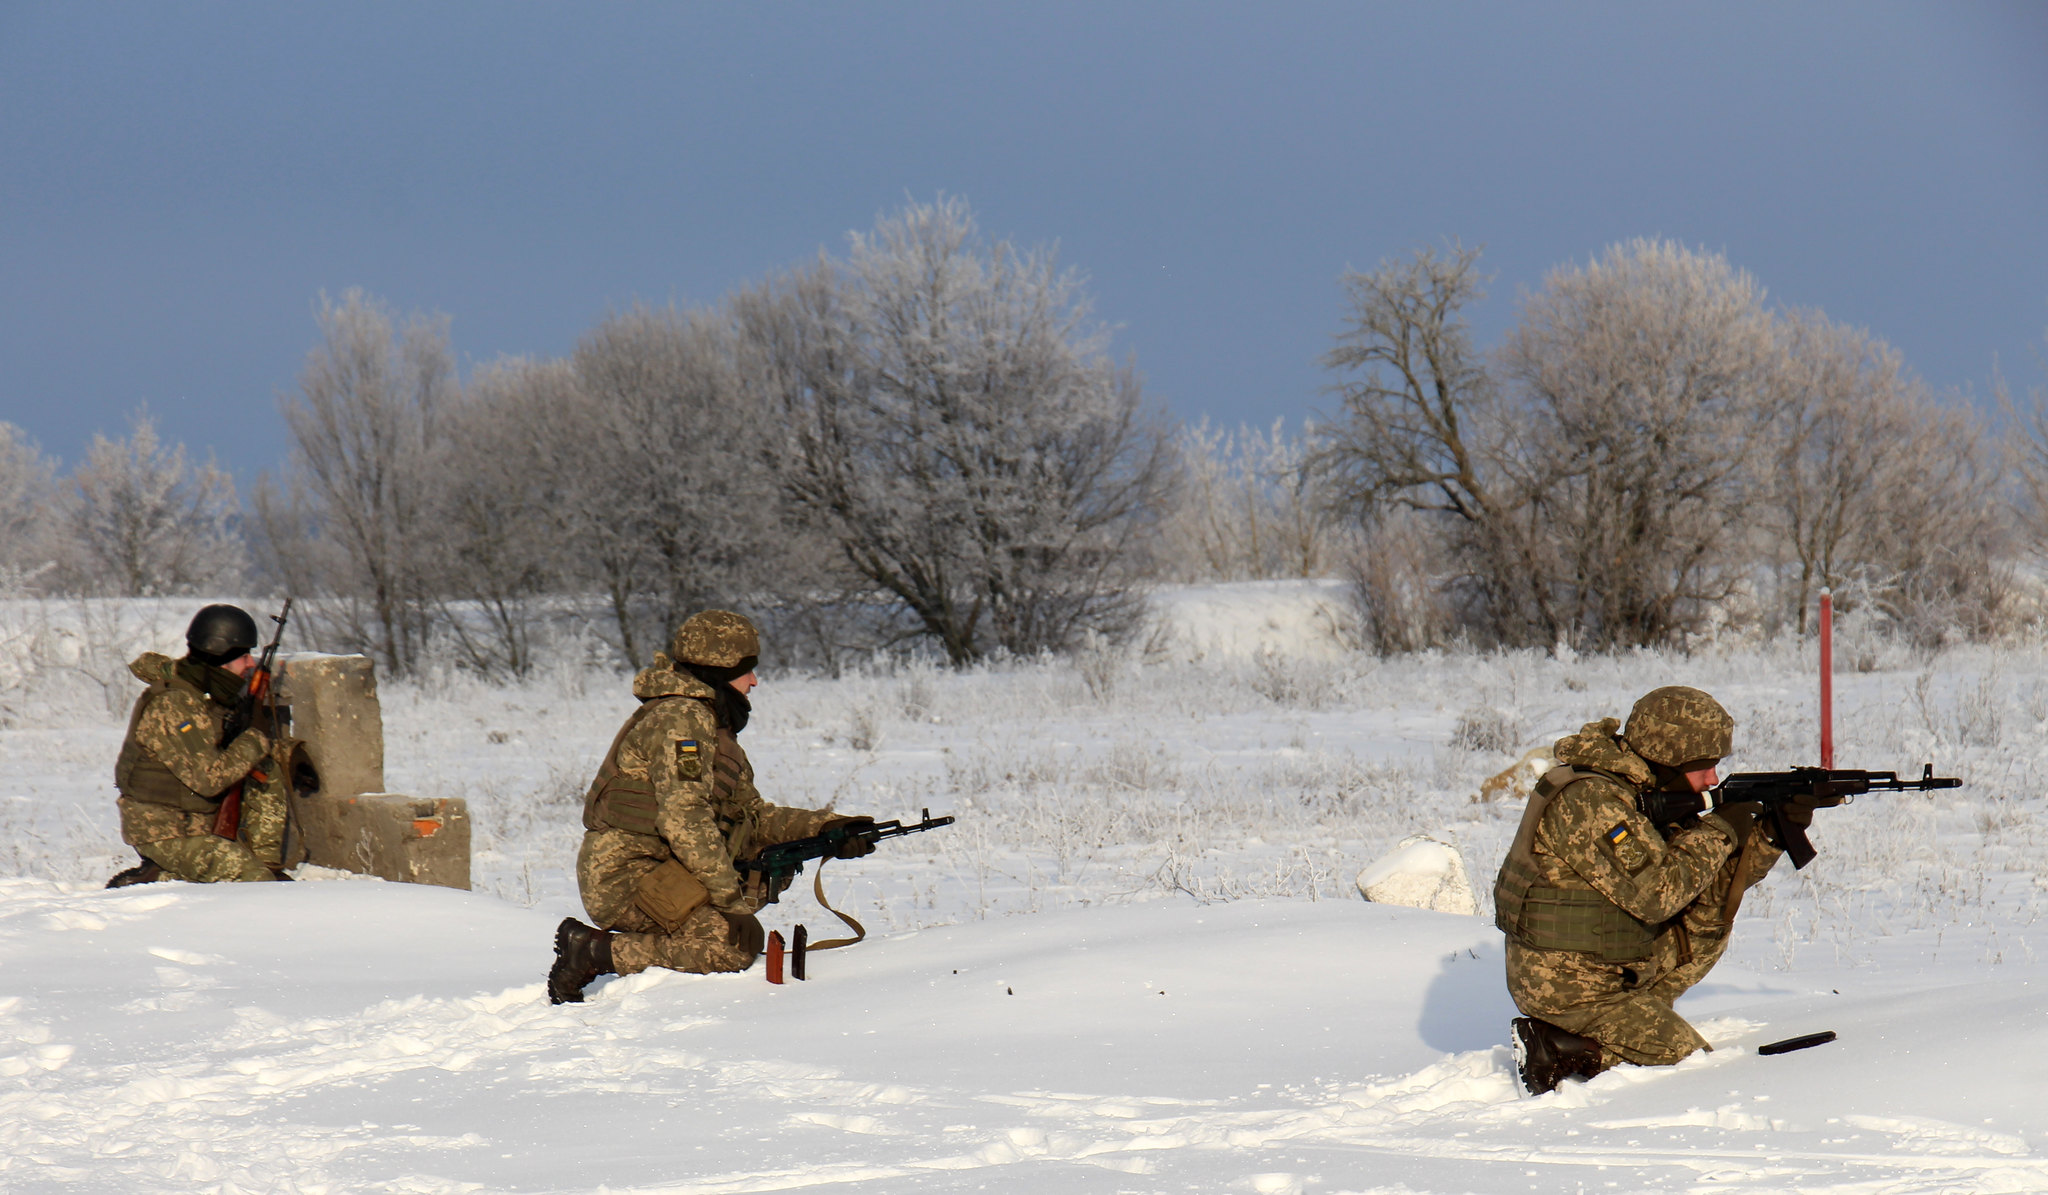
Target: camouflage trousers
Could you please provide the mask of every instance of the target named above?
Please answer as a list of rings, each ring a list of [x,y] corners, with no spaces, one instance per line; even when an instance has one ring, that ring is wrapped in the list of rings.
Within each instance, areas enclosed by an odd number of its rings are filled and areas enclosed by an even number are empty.
[[[280,861],[285,819],[285,804],[281,787],[252,784],[245,786],[239,835],[231,840],[213,834],[213,815],[186,812],[123,797],[118,800],[123,839],[172,878],[199,883],[275,880],[271,867]]]
[[[1642,1065],[1671,1065],[1699,1050],[1712,1050],[1703,1037],[1672,1009],[1676,999],[1704,978],[1727,948],[1727,934],[1690,936],[1690,961],[1685,960],[1677,933],[1662,935],[1651,958],[1634,963],[1610,963],[1585,953],[1538,949],[1509,939],[1507,953],[1507,987],[1521,1012],[1601,1043],[1604,1062],[1622,1061]]]
[[[588,832],[579,851],[577,873],[584,908],[595,926],[617,932],[611,943],[614,966],[619,975],[633,974],[654,966],[692,973],[734,972],[746,970],[760,953],[766,933],[758,920],[749,914],[726,914],[708,905],[699,906],[672,929],[661,924],[635,901],[639,885],[669,854],[660,839],[608,829]]]

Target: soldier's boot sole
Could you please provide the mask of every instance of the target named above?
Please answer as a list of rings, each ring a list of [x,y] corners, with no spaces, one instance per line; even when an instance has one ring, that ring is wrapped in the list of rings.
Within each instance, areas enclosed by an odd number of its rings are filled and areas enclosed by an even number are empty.
[[[1602,1071],[1601,1047],[1595,1040],[1571,1033],[1546,1021],[1529,1017],[1517,1017],[1512,1022],[1512,1040],[1516,1076],[1522,1095],[1531,1097],[1551,1092],[1567,1079],[1588,1079]]]
[[[117,873],[107,881],[104,888],[113,889],[161,881],[163,875],[162,868],[156,863],[145,858],[134,865]]]

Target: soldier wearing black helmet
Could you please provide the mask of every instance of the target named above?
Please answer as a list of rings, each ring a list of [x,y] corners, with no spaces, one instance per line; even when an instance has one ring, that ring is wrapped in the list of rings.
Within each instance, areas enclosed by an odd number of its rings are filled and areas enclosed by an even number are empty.
[[[831,826],[873,820],[769,804],[755,789],[753,768],[737,740],[750,716],[760,636],[749,619],[732,611],[710,610],[691,615],[676,632],[670,648],[636,676],[632,692],[642,703],[619,730],[584,800],[585,834],[576,865],[582,902],[594,926],[569,917],[558,925],[547,991],[552,1003],[581,1002],[585,986],[602,974],[632,974],[654,966],[695,973],[741,971],[750,966],[763,946],[765,931],[754,914],[767,898],[756,872],[748,884],[733,865],[766,846],[814,835]],[[873,843],[856,837],[842,847],[842,857],[867,854]]]
[[[187,652],[180,660],[147,651],[129,665],[131,673],[147,687],[137,699],[115,769],[123,840],[136,849],[142,861],[110,880],[110,888],[168,877],[195,882],[268,881],[279,877],[285,811],[283,786],[262,769],[272,744],[262,730],[250,728],[225,745],[220,742],[224,721],[233,709],[255,662],[251,654],[258,641],[257,623],[244,609],[217,603],[200,609],[186,630]],[[223,799],[236,784],[242,784],[241,816],[230,837],[215,833]]]
[[[1539,781],[1496,883],[1497,924],[1507,933],[1507,982],[1522,1013],[1513,1026],[1518,1067],[1525,1091],[1540,1095],[1567,1078],[1588,1077],[1618,1063],[1664,1066],[1710,1046],[1673,1008],[1674,1000],[1701,980],[1723,954],[1740,894],[1770,870],[1781,850],[1753,828],[1760,809],[1731,805],[1706,815],[1700,794],[1718,782],[1716,767],[1731,748],[1733,719],[1711,696],[1697,689],[1670,685],[1638,700],[1624,726],[1608,717],[1555,744],[1556,767]]]

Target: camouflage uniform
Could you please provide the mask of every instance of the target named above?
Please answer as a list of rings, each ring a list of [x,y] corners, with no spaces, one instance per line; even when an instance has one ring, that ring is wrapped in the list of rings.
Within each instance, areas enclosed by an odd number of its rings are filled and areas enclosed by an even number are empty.
[[[224,748],[218,746],[222,729],[243,682],[231,672],[190,659],[176,660],[152,651],[130,663],[130,672],[149,686],[136,702],[115,769],[123,840],[172,877],[194,882],[271,881],[280,859],[285,813],[284,769],[265,766],[273,744],[262,731],[251,727]],[[243,781],[239,835],[234,840],[214,835],[213,826],[227,789]]]
[[[1657,786],[1653,761],[1672,773],[1712,764],[1728,752],[1732,720],[1704,692],[1673,687],[1656,691],[1637,704],[1626,732],[1610,717],[1556,743],[1557,767],[1540,781],[1496,885],[1497,922],[1507,934],[1507,980],[1511,995],[1523,1013],[1598,1042],[1604,1066],[1619,1061],[1648,1065],[1671,1064],[1709,1045],[1671,1006],[1722,957],[1739,895],[1768,872],[1780,853],[1760,832],[1746,835],[1720,814],[1691,818],[1661,831],[1638,810],[1637,796]]]
[[[595,926],[617,932],[610,942],[611,961],[618,974],[630,974],[655,966],[696,973],[745,970],[761,949],[764,934],[754,914],[767,897],[757,886],[744,886],[733,860],[749,857],[764,846],[816,834],[838,814],[780,807],[763,801],[754,785],[753,769],[730,726],[721,725],[715,711],[719,691],[677,665],[669,654],[657,653],[653,665],[635,676],[634,693],[643,703],[619,731],[585,799],[585,833],[576,869],[584,906]],[[752,626],[739,616],[710,611],[693,617],[678,634],[673,654],[723,667],[750,665],[757,641]],[[706,620],[739,648],[691,642],[691,633],[704,631]]]

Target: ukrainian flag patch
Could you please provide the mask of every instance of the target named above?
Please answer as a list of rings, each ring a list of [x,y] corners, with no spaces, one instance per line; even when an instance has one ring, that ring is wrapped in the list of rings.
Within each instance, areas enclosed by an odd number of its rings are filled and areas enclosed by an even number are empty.
[[[196,726],[193,720],[188,719],[175,728],[177,733],[183,734],[187,734],[191,733],[195,730]]]
[[[678,756],[697,756],[700,750],[698,740],[678,740],[677,745]]]
[[[1616,825],[1606,833],[1606,837],[1610,844],[1618,846],[1630,836],[1625,822]]]

